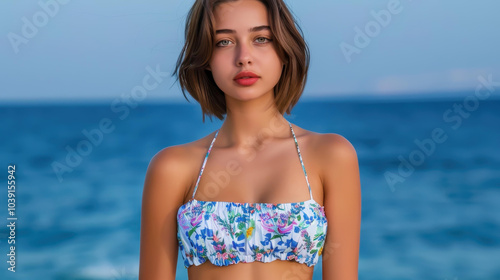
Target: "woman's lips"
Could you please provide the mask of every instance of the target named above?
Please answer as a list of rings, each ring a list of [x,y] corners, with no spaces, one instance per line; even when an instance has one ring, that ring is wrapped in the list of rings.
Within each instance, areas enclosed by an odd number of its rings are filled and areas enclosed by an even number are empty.
[[[235,79],[235,82],[243,86],[249,86],[255,83],[260,78],[256,77],[252,77],[250,78],[245,78]]]
[[[234,77],[234,81],[239,84],[243,86],[249,86],[255,83],[260,77],[256,74],[250,71],[242,71],[239,73]]]

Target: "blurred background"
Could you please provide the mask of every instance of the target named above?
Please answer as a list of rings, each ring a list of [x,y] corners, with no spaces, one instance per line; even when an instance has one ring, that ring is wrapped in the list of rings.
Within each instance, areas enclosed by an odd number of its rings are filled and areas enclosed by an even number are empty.
[[[500,235],[500,111],[500,38],[498,34],[500,1],[420,1],[366,0],[343,2],[286,0],[295,15],[311,50],[311,63],[307,85],[300,102],[286,118],[300,127],[320,133],[337,133],[348,139],[356,149],[359,158],[362,193],[362,216],[359,279],[500,279],[499,257]],[[0,245],[4,260],[0,279],[138,279],[141,199],[145,173],[151,157],[162,148],[197,140],[219,128],[222,122],[215,118],[202,122],[201,110],[194,99],[185,100],[172,74],[183,43],[184,20],[193,1],[41,1],[1,1],[0,6],[0,164],[2,183],[0,216],[8,226],[8,165],[16,165],[16,273],[8,272],[9,237],[12,233],[6,225],[0,228]],[[187,279],[187,273],[179,256],[176,279]],[[152,88],[144,89],[142,80],[148,76],[156,82]],[[314,279],[321,279],[321,261],[315,269]]]

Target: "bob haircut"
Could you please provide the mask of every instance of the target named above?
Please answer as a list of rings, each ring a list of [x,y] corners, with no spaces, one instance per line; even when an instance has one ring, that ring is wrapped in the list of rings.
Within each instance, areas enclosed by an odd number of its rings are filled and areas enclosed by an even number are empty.
[[[187,15],[185,29],[185,43],[178,58],[173,75],[177,75],[185,99],[189,101],[186,96],[185,89],[201,105],[203,116],[203,122],[205,122],[205,115],[213,115],[222,120],[227,112],[224,92],[216,84],[211,73],[207,68],[214,48],[215,26],[214,10],[220,3],[233,2],[240,0],[196,0]],[[281,77],[274,89],[274,95],[276,107],[283,116],[285,112],[290,115],[292,109],[298,101],[305,87],[310,60],[309,49],[304,39],[302,30],[285,4],[282,0],[258,0],[266,6],[275,48],[279,57],[284,64]]]

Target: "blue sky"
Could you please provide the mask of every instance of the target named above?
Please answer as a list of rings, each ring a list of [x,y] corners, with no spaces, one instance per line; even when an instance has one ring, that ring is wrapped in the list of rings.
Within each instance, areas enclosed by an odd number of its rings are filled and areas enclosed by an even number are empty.
[[[421,95],[444,93],[453,95],[470,94],[479,82],[478,77],[492,75],[493,81],[500,81],[500,38],[498,34],[500,2],[491,0],[475,1],[433,1],[401,0],[317,1],[290,0],[286,2],[297,17],[311,51],[311,63],[308,82],[302,98],[344,97],[364,96],[369,97]],[[10,0],[0,2],[0,86],[0,103],[15,101],[55,102],[86,101],[109,101],[131,93],[149,73],[147,67],[171,74],[183,42],[184,19],[193,1],[180,0],[128,1],[75,1],[65,0],[16,1]],[[153,103],[160,100],[180,101],[184,99],[174,78],[157,79],[158,85],[142,96]],[[377,15],[391,15],[385,21],[377,20]],[[37,30],[28,29],[32,24]]]

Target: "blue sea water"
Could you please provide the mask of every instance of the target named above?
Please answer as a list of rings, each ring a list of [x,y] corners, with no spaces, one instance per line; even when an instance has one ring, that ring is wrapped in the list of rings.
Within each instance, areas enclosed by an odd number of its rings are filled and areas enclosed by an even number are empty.
[[[300,127],[317,132],[342,134],[357,150],[360,167],[362,194],[362,219],[359,270],[359,279],[448,279],[500,279],[500,104],[499,100],[482,100],[476,108],[467,107],[460,113],[455,106],[464,104],[463,100],[431,101],[301,101],[286,118]],[[214,131],[222,123],[217,119],[202,124],[200,107],[190,104],[141,105],[128,111],[113,112],[109,104],[95,105],[4,105],[0,107],[0,170],[3,188],[0,192],[3,222],[7,225],[7,165],[16,164],[16,273],[7,272],[8,237],[10,233],[6,226],[1,227],[1,249],[4,261],[0,273],[0,279],[55,279],[59,280],[134,279],[138,278],[141,197],[146,168],[152,156],[164,147],[196,140]],[[108,129],[101,141],[89,146],[82,146],[88,132],[97,129],[100,125]],[[176,279],[187,279],[187,273],[179,256]],[[72,151],[86,147],[87,154],[76,157]],[[314,279],[321,279],[321,261],[315,269]],[[57,161],[60,172],[53,170]]]

